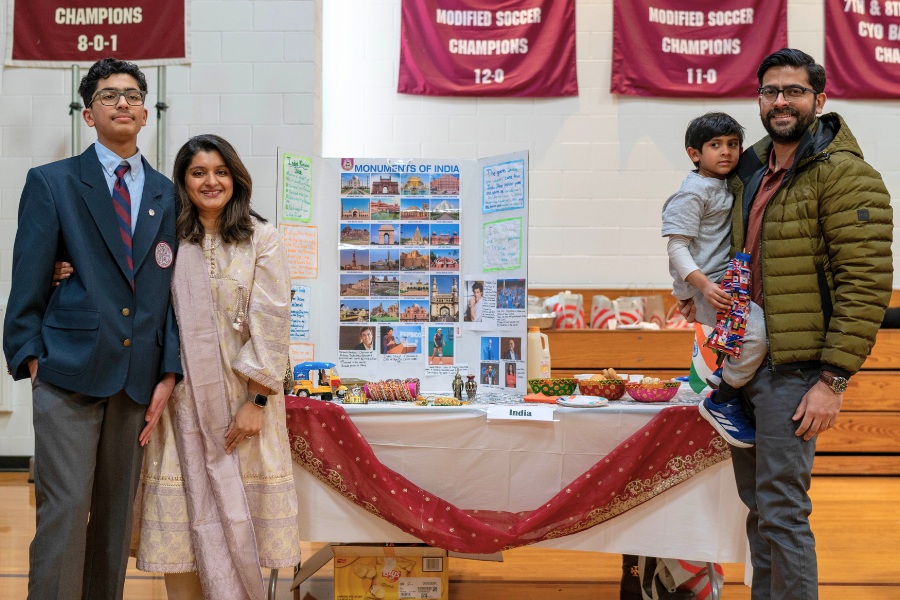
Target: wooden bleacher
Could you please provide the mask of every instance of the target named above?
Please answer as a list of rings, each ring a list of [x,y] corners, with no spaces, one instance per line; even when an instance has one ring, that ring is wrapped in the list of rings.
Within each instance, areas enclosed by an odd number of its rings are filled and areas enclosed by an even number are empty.
[[[872,352],[861,369],[853,378],[844,396],[844,404],[836,426],[818,439],[814,473],[834,475],[900,475],[900,329],[881,329]],[[611,366],[619,372],[667,378],[689,373],[693,342],[693,330],[635,331],[583,330],[562,330],[546,329],[550,344],[554,377],[564,377],[579,373],[592,373]],[[583,295],[587,320],[593,295],[602,294],[612,299],[625,295],[643,295],[640,291],[621,289],[571,289]],[[675,301],[667,290],[643,290],[644,294],[657,293],[663,295],[667,310]],[[556,294],[558,289],[529,289],[530,294],[544,297]],[[894,290],[890,306],[900,306],[900,290]]]

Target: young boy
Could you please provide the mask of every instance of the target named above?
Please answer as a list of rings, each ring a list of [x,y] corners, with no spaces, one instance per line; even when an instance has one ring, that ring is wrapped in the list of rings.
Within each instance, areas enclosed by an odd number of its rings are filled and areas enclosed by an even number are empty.
[[[719,287],[730,259],[730,225],[734,198],[727,186],[726,177],[737,164],[743,141],[743,127],[727,114],[712,112],[696,118],[689,124],[685,137],[686,152],[697,169],[688,174],[680,189],[665,202],[662,213],[662,235],[668,238],[669,268],[674,280],[673,295],[680,300],[693,299],[696,306],[696,321],[715,327],[718,312],[727,312],[731,307],[733,298]],[[731,444],[744,449],[755,444],[755,432],[740,403],[737,391],[752,378],[766,355],[765,330],[763,313],[759,306],[752,303],[739,358],[728,357],[723,363],[721,383],[700,405],[700,414]]]

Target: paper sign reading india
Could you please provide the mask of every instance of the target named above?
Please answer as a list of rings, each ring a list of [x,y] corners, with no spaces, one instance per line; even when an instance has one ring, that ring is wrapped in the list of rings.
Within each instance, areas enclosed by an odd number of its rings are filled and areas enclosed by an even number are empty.
[[[283,246],[287,254],[292,279],[307,278],[318,278],[317,249],[318,251],[317,228],[313,226],[306,226],[282,224],[279,227],[281,233]]]

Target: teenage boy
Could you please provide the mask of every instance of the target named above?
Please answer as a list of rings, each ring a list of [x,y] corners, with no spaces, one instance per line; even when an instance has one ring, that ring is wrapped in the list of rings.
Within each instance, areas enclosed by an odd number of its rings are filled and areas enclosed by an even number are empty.
[[[36,535],[30,548],[29,599],[63,598],[122,599],[132,520],[132,506],[145,445],[167,402],[181,369],[177,328],[168,296],[176,249],[174,196],[171,181],[151,168],[137,148],[137,135],[146,123],[146,79],[136,65],[109,58],[94,63],[80,84],[85,124],[96,129],[98,140],[79,156],[30,169],[21,198],[13,258],[11,289],[4,326],[4,350],[10,374],[16,379],[31,378],[35,440]],[[57,259],[71,264],[75,270],[55,287],[49,285]]]

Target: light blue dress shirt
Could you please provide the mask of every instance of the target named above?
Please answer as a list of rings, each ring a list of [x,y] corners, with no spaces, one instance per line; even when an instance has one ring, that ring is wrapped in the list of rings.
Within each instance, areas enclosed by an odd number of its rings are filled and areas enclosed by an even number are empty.
[[[131,229],[133,235],[139,214],[145,180],[145,176],[140,151],[127,159],[123,159],[97,141],[94,145],[100,163],[107,180],[111,199],[116,178],[115,170],[121,163],[126,162],[130,165],[130,169],[124,176],[131,200]]]

